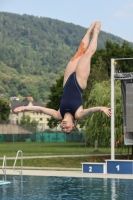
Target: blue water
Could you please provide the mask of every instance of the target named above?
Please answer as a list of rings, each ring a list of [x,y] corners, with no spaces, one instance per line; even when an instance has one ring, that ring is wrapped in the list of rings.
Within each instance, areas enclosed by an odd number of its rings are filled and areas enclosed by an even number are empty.
[[[122,179],[118,179],[84,178],[62,177],[51,177],[29,176],[23,176],[23,183],[21,180],[19,176],[7,176],[7,180],[12,182],[10,183],[12,184],[4,185],[0,185],[0,200],[129,200],[133,200],[133,180]]]

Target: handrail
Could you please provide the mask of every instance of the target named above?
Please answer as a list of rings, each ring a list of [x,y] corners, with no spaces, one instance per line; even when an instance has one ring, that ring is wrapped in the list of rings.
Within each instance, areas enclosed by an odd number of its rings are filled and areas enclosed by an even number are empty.
[[[4,155],[2,168],[3,173],[5,176],[5,182],[6,180],[6,156]]]
[[[22,177],[22,173],[23,161],[23,152],[20,150],[19,150],[16,155],[15,162],[14,160],[13,170],[19,172]],[[15,170],[16,161],[17,161],[19,153],[21,153],[21,170]]]

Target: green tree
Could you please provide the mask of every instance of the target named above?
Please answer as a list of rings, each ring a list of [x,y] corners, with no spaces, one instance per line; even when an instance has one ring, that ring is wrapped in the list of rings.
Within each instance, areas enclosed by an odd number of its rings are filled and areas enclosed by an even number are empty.
[[[125,40],[121,45],[115,42],[114,43],[108,40],[107,40],[105,44],[105,49],[106,50],[102,51],[102,57],[105,62],[106,62],[106,67],[108,68],[108,72],[110,76],[111,68],[111,58],[132,58],[133,53],[133,49]],[[121,72],[130,72],[132,71],[133,61],[133,60],[120,60],[122,61],[117,61],[117,65],[119,68]]]
[[[9,119],[10,109],[11,109],[9,105],[9,101],[6,99],[2,97],[0,97],[0,120],[8,120]]]
[[[97,140],[99,141],[101,147],[102,146],[109,146],[110,144],[110,131],[111,133],[110,126],[110,118],[107,117],[104,113],[100,112],[88,116],[85,120],[85,124],[84,133],[87,139],[88,143],[90,143],[94,145],[94,141]],[[89,98],[88,96],[88,100],[86,103],[86,107],[104,106],[109,107],[110,107],[110,97],[111,93],[110,88],[110,81],[102,81],[104,82],[97,83],[94,85],[93,86]],[[116,82],[116,105],[115,124],[115,136],[117,140],[123,133],[123,128],[122,123],[123,125],[122,118],[122,107],[121,92],[120,81]]]
[[[24,115],[21,117],[20,124],[29,128],[34,128],[35,129],[37,127],[38,123],[39,122],[35,120],[31,120],[31,117],[28,115]]]

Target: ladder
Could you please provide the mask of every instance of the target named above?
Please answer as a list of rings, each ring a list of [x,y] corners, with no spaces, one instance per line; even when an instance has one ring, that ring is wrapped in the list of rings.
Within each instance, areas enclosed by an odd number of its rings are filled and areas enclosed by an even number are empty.
[[[8,184],[12,182],[8,181],[6,181],[6,156],[4,155],[2,168],[3,174],[5,178],[2,180],[0,180],[0,185]]]
[[[23,160],[23,152],[20,150],[19,150],[16,155],[15,162],[14,160],[13,170],[20,173],[21,178],[22,178],[22,174]],[[20,170],[15,170],[16,163],[19,155],[20,152],[21,154],[21,166]]]
[[[6,156],[4,155],[2,168],[3,174],[5,178],[4,180],[6,181]]]

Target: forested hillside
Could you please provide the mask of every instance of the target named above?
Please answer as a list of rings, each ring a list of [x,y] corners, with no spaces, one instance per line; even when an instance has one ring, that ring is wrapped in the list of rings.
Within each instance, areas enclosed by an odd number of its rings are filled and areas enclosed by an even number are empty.
[[[37,102],[40,98],[44,101],[47,100],[48,95],[50,86],[55,82],[55,79],[59,77],[59,75],[63,74],[66,64],[76,51],[80,42],[86,31],[86,29],[80,26],[48,18],[40,18],[32,16],[26,15],[21,15],[1,12],[0,15],[0,94],[4,94],[8,97],[21,95],[22,96],[32,96]],[[103,49],[107,39],[111,41],[119,44],[123,44],[123,39],[108,33],[101,31],[99,36],[98,45],[98,49]],[[129,43],[132,47],[133,47],[133,43]]]

